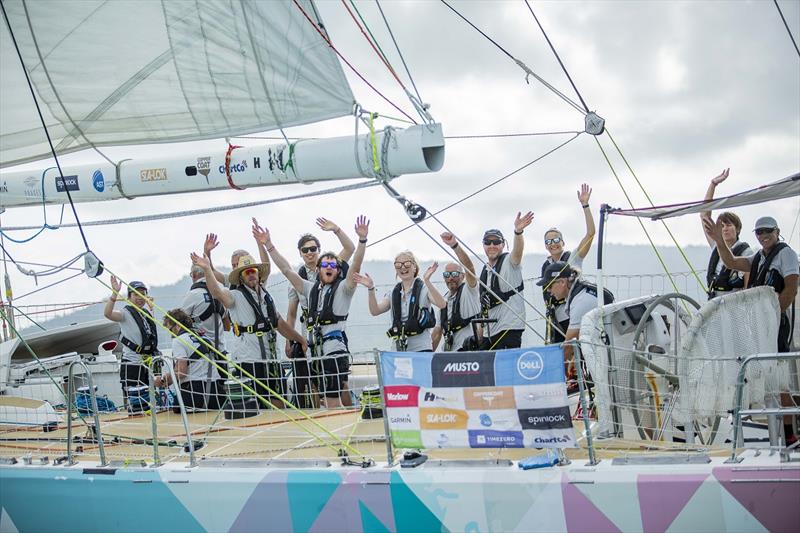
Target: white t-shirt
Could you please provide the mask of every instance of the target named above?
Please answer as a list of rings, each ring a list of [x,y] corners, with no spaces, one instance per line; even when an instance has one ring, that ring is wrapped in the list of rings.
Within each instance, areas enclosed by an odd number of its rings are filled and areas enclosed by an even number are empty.
[[[481,312],[481,306],[479,284],[471,288],[465,281],[461,283],[464,287],[461,293],[459,308],[461,317],[466,318],[474,316]],[[457,351],[463,344],[466,339],[473,335],[473,330],[471,325],[467,325],[455,333],[451,351]],[[453,308],[456,294],[448,292],[445,296],[447,303],[447,315],[449,319],[453,316]],[[444,342],[441,348],[444,349]]]
[[[568,329],[580,329],[581,321],[584,315],[598,306],[598,302],[597,297],[590,294],[585,290],[582,290],[575,294],[570,302],[569,309],[569,322]]]
[[[432,345],[431,328],[427,328],[417,335],[407,337],[407,351],[415,351],[432,350]],[[407,294],[401,283],[401,321],[404,322],[408,319],[409,311],[410,297],[411,291]],[[434,312],[427,287],[423,284],[420,292],[419,301],[419,309],[427,308]],[[391,304],[392,298],[393,289],[386,293],[384,297],[389,299]],[[394,340],[391,345],[391,349],[395,350],[399,350],[397,344]],[[390,313],[393,313],[391,306],[390,307]]]
[[[211,304],[210,292],[202,288],[196,288],[189,290],[180,306],[182,310],[193,318],[195,327],[200,333],[207,336],[213,343],[214,337],[214,323],[216,320],[219,340],[219,348],[221,352],[225,349],[222,319],[218,314],[212,313],[206,320],[200,321],[198,317],[205,312]],[[199,281],[205,281],[204,279]]]
[[[298,301],[301,308],[307,309],[308,305],[306,296],[303,294],[299,294],[291,284],[289,284],[288,293],[288,299],[290,303],[293,301]],[[313,283],[317,280],[318,274],[316,270],[312,271],[306,268],[308,280],[306,281]]]
[[[188,370],[183,382],[194,381],[204,381],[208,379],[215,380],[219,379],[219,375],[215,366],[200,355],[196,359],[191,359],[195,349],[188,346],[196,347],[199,343],[188,333],[185,332],[172,339],[172,358],[175,360],[188,360]],[[214,340],[209,339],[210,343]]]
[[[571,251],[567,263],[573,267],[582,268],[584,258],[579,255],[577,249]],[[569,317],[567,316],[566,303],[556,306],[555,313],[555,320],[559,323],[565,321]],[[544,264],[548,265],[555,262],[551,257],[547,257]],[[563,252],[560,258],[563,258],[564,254]]]
[[[525,328],[525,322],[526,312],[522,294],[513,294],[506,303],[500,303],[489,310],[489,319],[497,319],[496,323],[489,324],[489,330],[492,336],[496,335],[505,330],[521,330]],[[508,292],[516,289],[523,282],[522,266],[512,264],[510,252],[504,259],[499,276],[499,291]],[[493,269],[488,269],[486,285],[491,287],[495,273]]]
[[[266,334],[260,337],[255,334],[244,333],[234,339],[229,350],[234,361],[243,361],[252,362],[263,361],[260,347],[259,338],[263,343],[267,359],[272,357],[269,347],[269,338]],[[229,308],[232,322],[244,326],[253,325],[257,319],[254,311],[240,290],[236,289],[230,291],[233,298],[233,306]],[[262,314],[267,317],[267,310],[264,301],[265,290],[262,285],[260,297],[250,287],[244,286],[244,290],[248,291],[259,306]],[[280,315],[276,310],[276,314],[280,319]]]
[[[121,337],[125,337],[141,347],[143,341],[142,336],[134,318],[129,311],[123,307],[121,311],[123,319],[120,323],[120,331]],[[124,345],[122,347],[122,360],[140,365],[142,361],[142,354],[139,354]],[[145,328],[149,328],[149,322],[143,317]]]
[[[775,270],[785,279],[787,276],[800,274],[800,268],[797,253],[788,246],[782,249],[774,258],[769,269]],[[747,258],[751,266],[756,255],[760,256],[761,266],[765,260],[763,250],[759,250],[758,252],[748,257]],[[791,305],[783,312],[788,315],[791,309]],[[750,281],[751,287],[755,280],[751,279]]]
[[[343,280],[339,285],[333,297],[332,308],[332,312],[336,315],[343,316],[348,314],[352,300],[356,287],[348,288],[346,281]],[[343,340],[336,338],[332,338],[323,341],[323,355],[328,355],[335,352],[348,352],[348,349]],[[321,329],[324,339],[324,336],[336,331],[344,332],[346,328],[346,319],[334,324],[322,325]],[[317,302],[317,309],[321,311],[326,296],[330,291],[333,285],[325,284],[320,284],[319,288],[320,292]],[[304,281],[303,297],[306,302],[310,299],[315,283],[311,281]]]

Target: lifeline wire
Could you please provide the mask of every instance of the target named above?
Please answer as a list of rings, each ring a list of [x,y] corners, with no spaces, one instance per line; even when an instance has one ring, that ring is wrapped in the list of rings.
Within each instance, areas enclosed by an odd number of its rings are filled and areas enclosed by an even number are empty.
[[[790,29],[782,11],[777,1],[778,0],[773,0],[775,6],[783,22],[788,34],[797,53],[800,58],[800,49]]]

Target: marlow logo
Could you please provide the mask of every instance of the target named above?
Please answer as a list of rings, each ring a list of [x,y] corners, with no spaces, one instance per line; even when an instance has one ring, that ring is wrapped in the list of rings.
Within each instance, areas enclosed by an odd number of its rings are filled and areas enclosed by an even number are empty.
[[[466,429],[468,417],[466,411],[462,410],[442,408],[420,408],[420,424],[422,429]]]
[[[448,373],[471,374],[476,374],[480,372],[480,363],[476,361],[465,361],[461,362],[451,362],[445,365],[442,372]]]
[[[405,393],[391,393],[391,392],[387,394],[387,398],[391,401],[407,401],[409,397],[409,394]]]
[[[540,354],[534,351],[529,351],[522,354],[517,361],[517,370],[521,377],[527,380],[536,380],[541,374],[544,368],[543,360]]]

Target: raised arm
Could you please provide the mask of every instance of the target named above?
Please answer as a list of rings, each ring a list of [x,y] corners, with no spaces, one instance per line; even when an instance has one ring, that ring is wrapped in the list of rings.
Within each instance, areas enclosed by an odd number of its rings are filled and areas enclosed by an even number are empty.
[[[287,313],[286,318],[286,322],[294,329],[296,321],[299,304],[299,300],[293,296],[288,299]],[[285,350],[287,357],[291,357],[291,346],[288,338],[287,340]]]
[[[344,231],[342,231],[340,227],[333,222],[325,218],[321,217],[316,219],[316,223],[320,229],[334,233],[337,237],[342,247],[342,248],[338,255],[343,261],[349,261],[356,247],[352,241]]]
[[[190,253],[190,257],[193,264],[202,267],[205,273],[207,287],[212,297],[222,303],[225,308],[231,308],[235,305],[233,296],[229,290],[220,284],[220,283],[212,273],[212,269],[210,261],[206,256],[201,257],[194,253]]]
[[[211,259],[211,254],[212,250],[218,246],[219,242],[216,234],[212,233],[207,234],[204,242],[203,251],[204,255],[208,258],[209,263],[211,266],[211,272],[213,273],[213,277],[220,283],[224,283],[225,278],[224,274],[216,270],[213,266]]]
[[[703,201],[708,201],[713,200],[716,186],[720,184],[728,178],[729,172],[729,167],[721,172],[718,176],[714,177],[710,182]],[[711,219],[712,211],[709,210],[700,212],[701,224],[704,218]],[[714,244],[714,240],[706,233],[704,228],[704,233],[710,246]]]
[[[257,232],[257,229],[263,231],[263,229],[258,225],[257,221],[253,216],[252,220],[253,226],[252,228],[253,236],[257,244],[260,259],[266,266],[266,270],[264,280],[268,279],[271,271],[271,264],[270,257],[266,249],[267,247],[262,239],[263,235]]]
[[[724,240],[722,233],[722,222],[714,223],[710,217],[705,217],[702,222],[706,236],[714,242],[718,251],[720,259],[727,268],[734,270],[745,272],[749,272],[750,268],[750,261],[745,257],[741,256],[735,257],[728,245]]]
[[[589,185],[585,183],[581,185],[581,189],[578,193],[578,199],[581,204],[585,220],[586,232],[578,247],[577,252],[581,258],[585,258],[589,251],[595,235],[595,225],[589,202],[591,196],[592,190]]]
[[[358,237],[359,241],[352,264],[350,267],[345,281],[348,288],[352,290],[356,287],[355,275],[359,274],[364,259],[369,227],[369,222],[364,215],[360,215],[357,219],[355,227],[355,231]]]
[[[294,328],[287,323],[282,317],[279,317],[277,330],[282,336],[288,340],[298,342],[301,346],[304,353],[308,348],[307,340]]]
[[[438,262],[434,262],[426,271],[423,277],[423,280],[428,290],[431,302],[437,307],[441,309],[447,307],[447,302],[431,281],[432,276],[438,268]]]
[[[255,219],[253,219],[252,233],[259,246],[259,250],[264,249],[264,252],[269,254],[276,266],[298,292],[302,294],[304,290],[304,281],[291,267],[288,261],[279,253],[274,245],[271,241],[271,236],[269,231],[259,225]]]
[[[475,272],[474,265],[466,251],[461,247],[453,234],[449,232],[443,232],[441,236],[442,241],[453,250],[458,260],[465,270],[465,281],[470,288],[474,288],[477,284],[477,278]]]
[[[122,311],[116,310],[114,308],[117,299],[121,288],[121,282],[116,277],[112,275],[111,280],[112,293],[107,302],[104,309],[104,317],[112,321],[119,322],[123,321],[123,316]]]
[[[524,239],[523,235],[524,229],[532,223],[534,216],[535,215],[530,211],[523,215],[519,211],[516,217],[514,225],[514,233],[512,249],[510,254],[511,262],[516,266],[520,265],[524,251]]]
[[[368,302],[370,314],[373,316],[377,316],[386,312],[391,308],[391,303],[388,298],[384,298],[379,301],[378,300],[375,293],[376,289],[374,282],[370,276],[366,273],[362,275],[359,273],[354,273],[353,277],[356,282],[366,287],[368,291]]]

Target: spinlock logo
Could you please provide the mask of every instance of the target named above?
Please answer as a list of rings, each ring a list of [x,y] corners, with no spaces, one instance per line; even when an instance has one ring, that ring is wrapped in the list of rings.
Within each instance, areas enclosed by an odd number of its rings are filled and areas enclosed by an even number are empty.
[[[95,190],[102,193],[104,191],[105,185],[104,177],[101,170],[97,169],[93,174],[92,179],[92,184]]]
[[[529,416],[527,421],[531,424],[536,425],[547,423],[553,424],[552,423],[565,422],[565,416],[561,414],[557,415],[537,416]]]
[[[407,401],[409,397],[409,394],[397,393],[389,393],[388,392],[387,397],[390,401]]]
[[[241,162],[237,163],[231,162],[229,167],[231,174],[243,172],[247,170],[247,164],[246,160],[242,160]],[[219,174],[225,174],[226,170],[224,165],[219,165]]]
[[[527,380],[536,380],[541,374],[544,368],[544,363],[540,353],[533,351],[529,351],[522,354],[517,361],[517,370],[521,377]]]
[[[533,441],[536,444],[560,444],[572,442],[568,435],[564,435],[563,437],[556,436],[547,438],[545,437],[535,437]]]
[[[55,179],[56,190],[59,192],[72,191],[79,191],[78,175],[71,175],[69,176],[63,176],[63,182],[61,176],[56,176]]]
[[[519,420],[523,429],[549,430],[550,429],[566,429],[572,427],[572,421],[568,405],[549,409],[522,409],[518,410]]]
[[[471,374],[476,374],[480,372],[480,363],[476,361],[465,361],[461,362],[450,362],[443,368],[443,372],[448,373]]]

